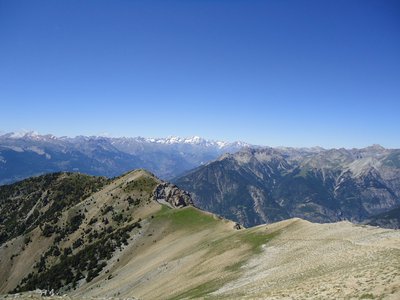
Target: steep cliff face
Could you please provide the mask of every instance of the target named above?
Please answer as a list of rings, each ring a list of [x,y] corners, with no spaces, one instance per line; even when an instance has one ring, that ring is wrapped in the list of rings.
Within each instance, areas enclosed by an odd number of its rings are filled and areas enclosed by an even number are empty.
[[[374,215],[386,212],[400,204],[400,174],[399,151],[385,149],[378,146],[368,147],[369,148],[348,150],[344,149],[301,149],[283,148],[247,149],[231,155],[224,155],[220,159],[198,168],[173,181],[178,185],[191,193],[197,206],[222,215],[248,226],[285,219],[291,217],[299,217],[316,222],[332,222],[342,220],[361,222]]]

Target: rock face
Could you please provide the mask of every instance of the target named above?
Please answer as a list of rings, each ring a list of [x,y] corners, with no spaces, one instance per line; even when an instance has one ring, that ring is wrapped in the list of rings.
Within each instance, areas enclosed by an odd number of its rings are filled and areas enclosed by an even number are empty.
[[[223,155],[220,159],[200,167],[173,181],[180,187],[191,193],[195,205],[248,226],[277,221],[293,217],[298,217],[315,222],[333,222],[343,220],[362,222],[376,215],[384,213],[400,205],[400,150],[391,150],[376,145],[361,149],[333,149],[327,150],[320,148],[305,149],[279,148],[246,149],[234,154]],[[388,222],[387,226],[392,227]]]
[[[174,208],[179,208],[184,207],[189,205],[193,205],[193,202],[189,193],[180,189],[175,185],[165,182],[158,185],[155,189],[153,195],[153,200],[163,204],[165,203]]]

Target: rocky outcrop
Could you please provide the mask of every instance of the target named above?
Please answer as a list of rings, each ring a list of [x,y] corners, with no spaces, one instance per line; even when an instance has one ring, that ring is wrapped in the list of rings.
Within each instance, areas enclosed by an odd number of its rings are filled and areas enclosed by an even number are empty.
[[[185,191],[180,189],[175,185],[165,182],[158,185],[155,189],[153,193],[153,200],[163,204],[166,204],[174,208],[179,208],[184,207],[189,205],[193,205],[193,202],[189,193]]]

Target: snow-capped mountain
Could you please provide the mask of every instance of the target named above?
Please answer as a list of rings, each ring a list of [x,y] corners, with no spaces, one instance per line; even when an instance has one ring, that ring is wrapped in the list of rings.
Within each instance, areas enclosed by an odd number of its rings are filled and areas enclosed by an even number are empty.
[[[222,149],[232,147],[246,147],[251,145],[244,142],[233,142],[233,143],[222,141],[207,140],[198,136],[194,136],[185,138],[175,136],[171,136],[166,138],[144,138],[145,141],[150,143],[167,144],[183,144],[198,145],[206,147],[213,147]]]
[[[77,171],[94,175],[101,175],[111,177],[119,175],[124,172],[136,168],[146,168],[162,178],[171,178],[214,159],[224,153],[232,153],[250,145],[242,142],[229,142],[208,140],[197,136],[185,138],[172,136],[165,138],[126,137],[114,138],[110,137],[96,136],[57,137],[51,134],[43,135],[33,131],[15,132],[0,134],[0,184],[8,183],[31,176],[50,172],[63,171]]]

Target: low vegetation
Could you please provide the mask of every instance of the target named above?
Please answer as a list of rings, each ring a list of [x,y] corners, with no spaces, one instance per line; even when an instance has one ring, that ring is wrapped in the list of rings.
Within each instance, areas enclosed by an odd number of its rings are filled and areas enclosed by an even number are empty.
[[[158,182],[145,171],[129,173],[112,181],[96,194],[85,198],[82,194],[80,202],[72,205],[76,200],[59,199],[63,204],[56,218],[41,218],[52,205],[54,198],[43,204],[43,198],[50,194],[42,192],[40,198],[26,215],[34,215],[38,223],[29,231],[0,247],[0,267],[11,274],[5,279],[0,275],[2,292],[19,293],[40,289],[79,298],[97,298],[182,299],[203,298],[207,299],[274,298],[287,298],[298,293],[303,298],[334,298],[337,286],[358,287],[357,291],[350,294],[352,298],[367,299],[373,297],[379,298],[379,290],[368,287],[382,285],[383,294],[398,293],[398,274],[399,251],[395,243],[400,238],[395,232],[346,224],[315,224],[297,219],[245,229],[230,221],[190,206],[178,209],[150,200],[154,189]],[[58,182],[68,175],[60,174],[53,179]],[[31,253],[33,257],[28,264],[26,260]],[[323,285],[325,290],[317,288]],[[376,284],[375,279],[382,283]]]
[[[163,205],[161,211],[155,216],[159,219],[163,221],[169,221],[171,224],[173,230],[187,230],[191,229],[193,230],[207,226],[209,227],[215,225],[218,221],[217,217],[214,215],[201,212],[197,209],[193,207],[186,207],[178,210],[176,209],[171,209],[164,205]]]
[[[37,271],[31,273],[23,279],[21,283],[13,292],[22,292],[36,289],[55,290],[75,288],[80,280],[84,279],[88,282],[92,281],[107,265],[107,261],[111,259],[113,253],[116,249],[128,244],[129,234],[135,228],[141,228],[140,222],[135,222],[130,224],[109,233],[95,242],[86,246],[81,250],[74,254],[70,248],[65,248],[61,257],[57,247],[51,248],[42,256],[40,261],[36,266]],[[59,256],[58,262],[48,267],[46,265],[46,260],[51,256]],[[79,245],[74,248],[78,248]]]
[[[129,182],[125,185],[124,190],[127,193],[135,191],[135,192],[139,191],[140,192],[146,193],[149,195],[151,195],[154,189],[157,185],[158,184],[153,178],[146,176],[147,177],[144,176],[136,180]]]
[[[106,184],[108,180],[102,177],[96,177],[75,173],[54,173],[37,177],[33,177],[11,185],[0,186],[0,245],[10,239],[19,235],[27,233],[40,224],[47,223],[44,234],[45,236],[49,236],[53,234],[56,228],[50,224],[56,224],[63,211],[78,203],[98,190]]]

